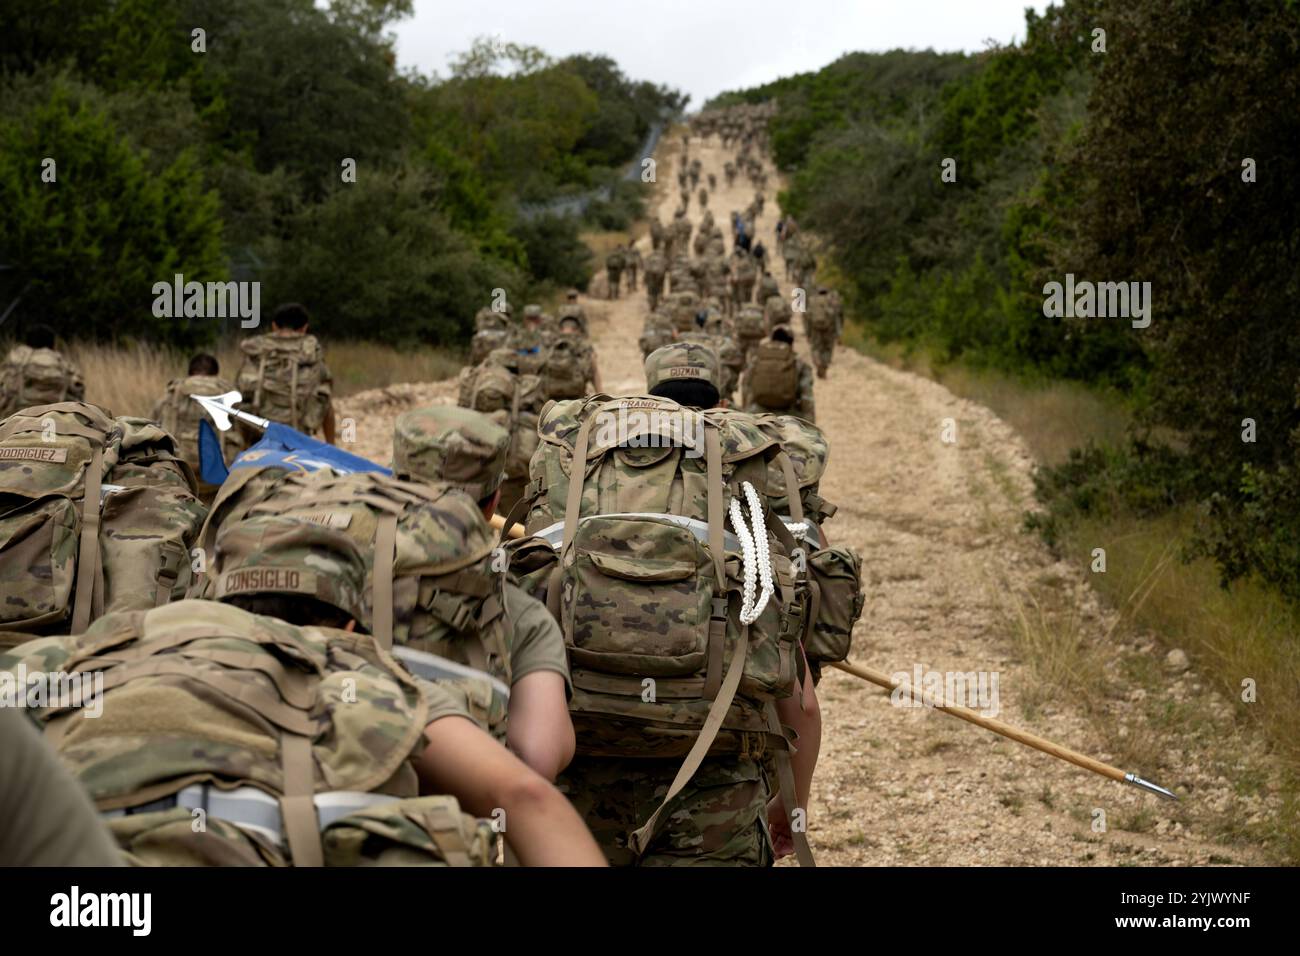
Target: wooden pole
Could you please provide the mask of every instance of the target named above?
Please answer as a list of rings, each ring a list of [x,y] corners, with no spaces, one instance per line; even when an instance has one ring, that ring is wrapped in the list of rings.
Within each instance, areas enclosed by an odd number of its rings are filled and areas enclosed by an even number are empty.
[[[490,523],[493,528],[499,531],[504,527],[506,519],[505,516],[495,512],[490,519]],[[525,537],[525,532],[523,527],[517,523],[514,523],[509,530],[508,535],[511,539],[519,539]]]
[[[925,705],[944,712],[1113,780],[1132,784],[1170,798],[1177,799],[1174,794],[1134,775],[1034,734],[993,718],[986,717],[966,707],[946,704],[927,697],[921,688],[914,687],[907,689],[911,699],[923,701]],[[894,681],[884,672],[846,662],[832,664],[835,668],[891,691],[897,689],[903,683]]]

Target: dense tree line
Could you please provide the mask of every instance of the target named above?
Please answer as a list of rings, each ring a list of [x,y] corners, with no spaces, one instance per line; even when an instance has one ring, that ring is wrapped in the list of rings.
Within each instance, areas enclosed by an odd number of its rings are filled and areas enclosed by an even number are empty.
[[[791,179],[782,206],[822,237],[857,317],[880,339],[922,344],[941,356],[1042,378],[1072,378],[1123,389],[1137,414],[1128,448],[1082,450],[1065,468],[1042,475],[1043,491],[1056,513],[1119,506],[1146,513],[1187,505],[1201,516],[1196,549],[1216,556],[1227,579],[1255,572],[1300,600],[1300,342],[1295,315],[1300,273],[1300,6],[1292,0],[1145,0],[1068,0],[1039,16],[1028,10],[1025,41],[968,57],[909,52],[849,56],[823,70],[722,97],[722,102],[776,97],[781,108],[771,127],[777,158]],[[1138,329],[1125,319],[1045,315],[1045,288],[1069,274],[1093,282],[1151,282],[1150,325]],[[951,158],[956,177],[943,178],[943,160]]]
[[[612,183],[657,119],[684,108],[685,96],[660,86],[631,80],[608,58],[586,55],[557,60],[534,48],[481,41],[456,59],[446,77],[399,71],[386,25],[412,12],[410,0],[334,0],[325,8],[297,0],[0,0],[0,275],[0,311],[21,294],[14,319],[38,317],[68,337],[135,338],[185,345],[210,340],[220,329],[213,321],[154,318],[152,286],[181,272],[190,281],[259,278],[264,305],[293,297],[311,305],[317,327],[334,335],[449,344],[467,337],[475,311],[501,286],[517,299],[558,284],[584,284],[593,269],[572,219],[523,219],[519,205]],[[344,182],[344,160],[356,161],[355,182]]]

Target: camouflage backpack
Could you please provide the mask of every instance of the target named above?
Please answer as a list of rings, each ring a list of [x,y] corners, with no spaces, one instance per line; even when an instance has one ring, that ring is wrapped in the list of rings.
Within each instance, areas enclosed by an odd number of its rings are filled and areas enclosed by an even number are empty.
[[[622,251],[616,249],[606,257],[606,268],[615,271],[622,270],[626,264],[626,257]]]
[[[423,731],[429,720],[429,701],[413,678],[374,638],[327,628],[299,627],[214,601],[183,601],[162,608],[108,615],[80,636],[32,641],[0,659],[0,668],[78,674],[100,693],[98,719],[83,719],[72,699],[60,699],[33,713],[45,724],[46,738],[99,807],[129,862],[148,865],[491,865],[491,826],[462,813],[454,797],[421,797],[412,758],[424,749]]]
[[[674,325],[678,332],[689,332],[695,329],[695,316],[699,308],[699,296],[694,292],[686,290],[674,293],[671,309]]]
[[[206,512],[199,500],[192,470],[176,454],[172,438],[145,418],[115,418],[97,405],[69,402],[24,409],[0,423],[0,630],[48,634],[79,633],[102,614],[118,610],[153,608],[183,594],[190,578],[190,549]]]
[[[823,332],[831,332],[838,330],[838,320],[836,314],[836,301],[829,295],[818,294],[811,297],[808,307],[808,327],[814,331]]]
[[[475,332],[471,340],[469,361],[471,365],[477,365],[483,362],[492,351],[509,345],[511,333],[508,329],[483,329]]]
[[[16,411],[33,406],[59,403],[69,400],[80,401],[84,395],[84,386],[77,371],[65,357],[53,349],[43,348],[33,349],[24,345],[15,347],[6,358],[0,373],[0,415],[6,416]]]
[[[747,304],[741,308],[736,319],[736,334],[742,345],[748,350],[752,344],[765,337],[767,333],[766,323],[762,308],[752,304]]]
[[[657,310],[647,316],[644,323],[642,333],[638,340],[639,347],[644,358],[657,349],[672,342],[674,337],[674,323],[672,317],[664,311]]]
[[[237,377],[237,387],[243,396],[242,409],[309,434],[317,432],[325,421],[329,403],[322,391],[326,380],[326,367],[323,360],[323,350],[314,336],[307,334],[282,335],[266,334],[247,339],[240,346],[245,358]]]
[[[808,518],[811,526],[804,539],[811,547],[806,557],[810,590],[810,612],[803,642],[807,660],[819,670],[820,665],[846,660],[850,652],[852,628],[860,616],[864,603],[861,579],[861,557],[854,549],[826,547],[821,525],[835,514],[837,508],[817,493],[829,458],[829,447],[823,431],[815,425],[795,416],[762,414],[752,416],[754,423],[766,434],[781,444],[787,458],[769,468],[768,485],[773,509],[796,525]],[[788,490],[792,484],[801,490],[794,499],[790,499]]]
[[[630,846],[640,854],[653,838],[664,809],[709,755],[773,753],[784,787],[793,788],[786,741],[773,702],[794,692],[799,678],[797,643],[804,624],[805,600],[789,557],[795,541],[765,506],[767,467],[781,449],[740,414],[690,410],[666,399],[598,397],[549,405],[538,429],[543,442],[533,460],[528,530],[554,547],[554,562],[532,566],[525,588],[545,577],[548,606],[562,627],[570,658],[573,688],[570,709],[581,755],[626,757],[684,757],[683,766],[659,809],[631,837]],[[734,533],[723,524],[729,510]]]
[[[569,399],[583,397],[587,392],[588,371],[589,365],[588,348],[583,342],[572,336],[560,336],[550,345],[541,373],[547,399]]]
[[[375,472],[340,475],[331,471],[299,472],[251,468],[235,470],[215,502],[201,538],[205,553],[212,555],[221,532],[245,519],[270,515],[320,524],[342,532],[355,543],[366,561],[369,621],[363,622],[384,648],[398,646],[397,654],[415,673],[456,684],[456,671],[445,666],[447,660],[486,676],[491,695],[470,697],[475,716],[498,737],[503,737],[510,682],[501,576],[491,568],[495,537],[473,498],[456,488],[401,480]],[[211,597],[217,593],[217,580],[208,573],[194,590],[194,596]],[[441,662],[430,662],[427,655],[436,655]],[[433,668],[432,676],[420,668]]]
[[[192,395],[210,396],[224,394],[234,389],[233,385],[219,376],[195,375],[168,382],[165,394],[155,409],[155,417],[162,429],[172,436],[176,443],[178,453],[197,474],[200,465],[198,449],[199,423],[207,417],[199,403],[191,399]],[[224,432],[217,432],[225,461],[229,462],[239,449],[239,429],[231,428]]]
[[[780,295],[768,297],[764,305],[764,317],[767,331],[769,334],[775,326],[788,323],[792,316],[790,305]]]
[[[477,368],[461,370],[458,404],[489,415],[511,433],[511,448],[507,459],[506,480],[524,477],[528,474],[529,463],[538,443],[536,430],[539,413],[547,401],[543,380],[537,375],[519,375],[505,365],[516,358],[510,353],[499,349]]]
[[[797,402],[799,395],[799,375],[798,360],[792,347],[781,342],[765,341],[754,347],[748,370],[748,393],[751,401],[764,407],[777,409],[791,407]]]

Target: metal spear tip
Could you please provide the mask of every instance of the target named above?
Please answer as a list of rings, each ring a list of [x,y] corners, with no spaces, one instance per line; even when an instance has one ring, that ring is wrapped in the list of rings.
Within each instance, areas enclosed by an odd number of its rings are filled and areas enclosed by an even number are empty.
[[[226,431],[231,427],[231,418],[239,420],[263,429],[269,427],[270,421],[234,407],[242,400],[242,394],[236,389],[220,395],[210,396],[191,395],[207,412],[219,430]]]
[[[1177,801],[1179,798],[1175,793],[1140,777],[1132,773],[1126,773],[1124,779],[1126,783],[1156,794],[1165,798]]]

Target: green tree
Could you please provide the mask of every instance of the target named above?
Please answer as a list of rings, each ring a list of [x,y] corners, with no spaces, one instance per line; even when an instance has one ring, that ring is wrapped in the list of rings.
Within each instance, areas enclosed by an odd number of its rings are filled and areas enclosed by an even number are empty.
[[[152,316],[153,285],[178,273],[197,281],[225,278],[217,195],[205,188],[195,151],[186,148],[155,173],[150,170],[145,156],[133,149],[104,113],[66,83],[54,83],[47,100],[18,105],[7,94],[0,99],[0,260],[10,265],[10,289],[23,291],[28,313],[38,307],[43,318],[68,337],[132,337],[187,345],[212,339],[217,329],[204,320],[160,319]],[[42,181],[45,159],[53,159],[56,182]]]

